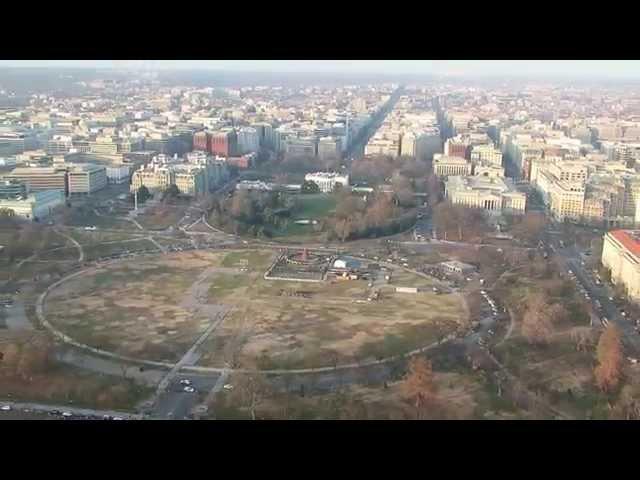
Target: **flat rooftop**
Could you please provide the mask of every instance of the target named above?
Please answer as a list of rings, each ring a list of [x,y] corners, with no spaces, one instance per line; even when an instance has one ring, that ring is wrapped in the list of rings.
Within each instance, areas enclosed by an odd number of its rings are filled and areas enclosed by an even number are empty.
[[[640,230],[615,230],[608,233],[615,239],[627,250],[635,256],[640,258]]]

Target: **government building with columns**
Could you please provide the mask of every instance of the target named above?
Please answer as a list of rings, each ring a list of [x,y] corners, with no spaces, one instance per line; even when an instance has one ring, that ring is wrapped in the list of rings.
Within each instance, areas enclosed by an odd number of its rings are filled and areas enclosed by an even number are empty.
[[[462,157],[442,155],[440,154],[434,154],[433,159],[433,167],[435,175],[439,177],[443,177],[463,175],[472,175],[472,163],[468,160]]]
[[[504,212],[519,214],[524,214],[526,206],[526,194],[518,191],[509,178],[480,176],[450,176],[445,183],[445,195],[452,204],[475,208],[481,208],[489,212],[498,214]]]

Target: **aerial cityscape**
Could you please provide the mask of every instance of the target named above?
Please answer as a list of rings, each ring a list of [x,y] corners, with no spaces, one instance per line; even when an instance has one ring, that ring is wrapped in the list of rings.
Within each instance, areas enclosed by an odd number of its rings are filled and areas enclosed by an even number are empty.
[[[207,71],[207,62],[17,62],[0,63],[0,420],[640,420],[640,67],[636,61],[611,63],[615,78],[604,78],[585,61],[572,67],[530,60],[524,76],[518,62],[488,62],[482,75],[473,73],[483,62],[399,62],[395,74],[392,61],[326,62],[263,61],[237,65],[228,60]]]

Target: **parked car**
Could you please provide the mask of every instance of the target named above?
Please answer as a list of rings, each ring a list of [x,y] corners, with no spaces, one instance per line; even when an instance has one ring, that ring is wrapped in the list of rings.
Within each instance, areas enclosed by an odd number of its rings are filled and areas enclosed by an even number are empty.
[[[12,409],[10,405],[4,405],[0,407],[0,411],[11,411],[11,409]]]

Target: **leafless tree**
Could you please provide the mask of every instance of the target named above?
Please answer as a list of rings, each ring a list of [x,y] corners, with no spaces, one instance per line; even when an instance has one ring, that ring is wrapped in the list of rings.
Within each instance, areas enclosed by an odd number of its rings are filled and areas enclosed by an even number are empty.
[[[619,330],[615,325],[609,325],[602,334],[598,342],[597,351],[598,366],[596,367],[594,372],[597,386],[604,391],[609,391],[617,386],[621,379],[622,375],[623,353]]]

